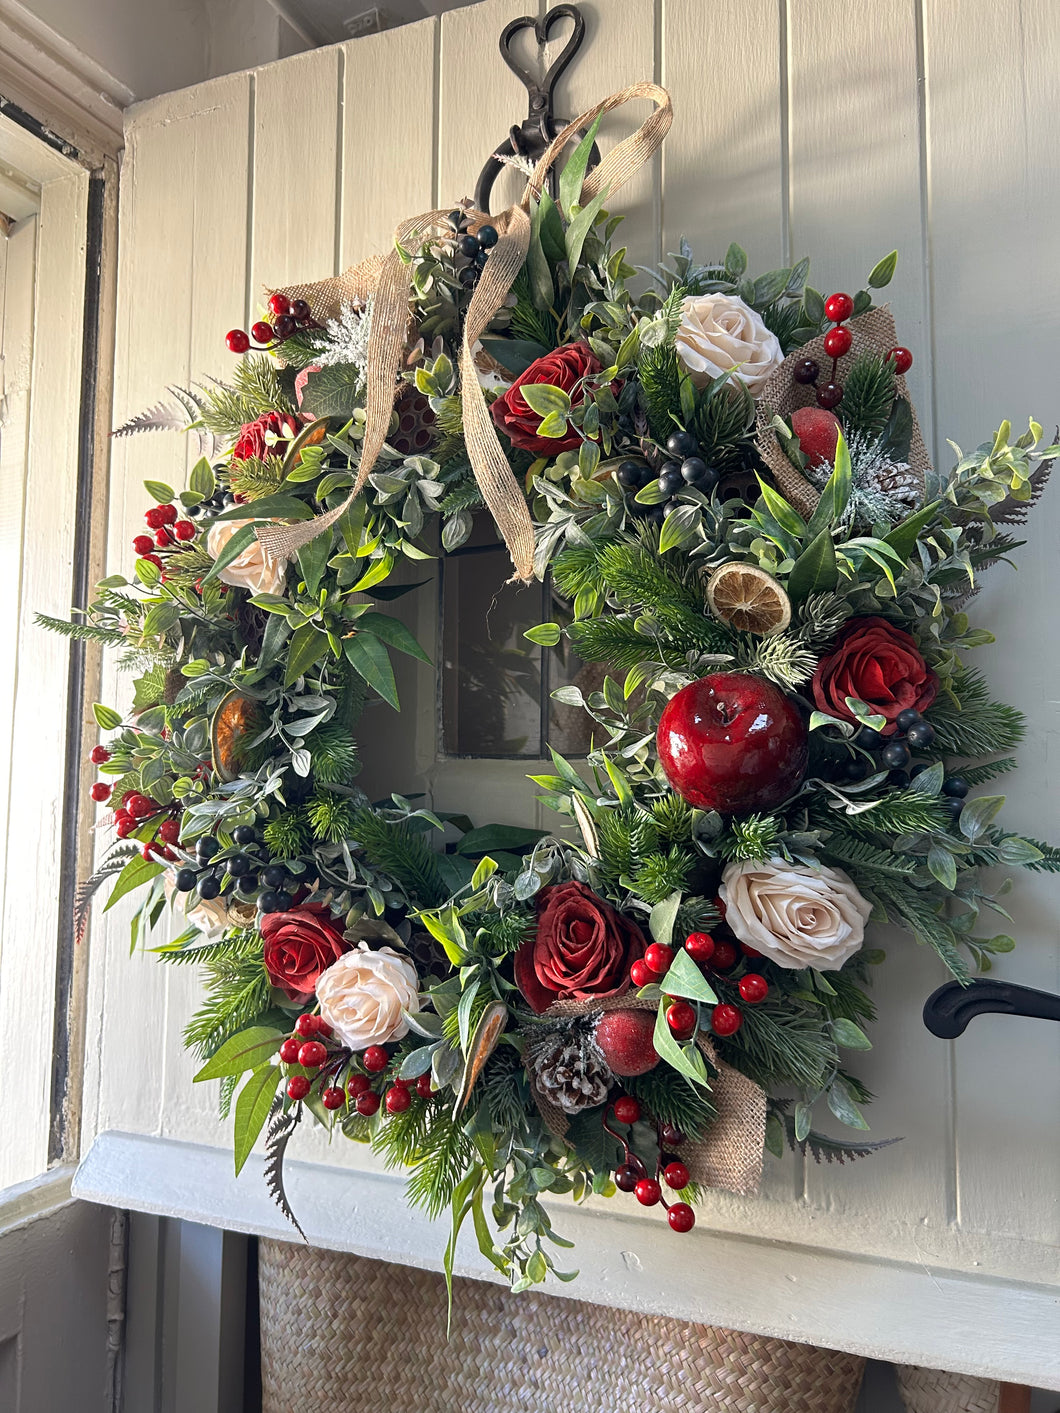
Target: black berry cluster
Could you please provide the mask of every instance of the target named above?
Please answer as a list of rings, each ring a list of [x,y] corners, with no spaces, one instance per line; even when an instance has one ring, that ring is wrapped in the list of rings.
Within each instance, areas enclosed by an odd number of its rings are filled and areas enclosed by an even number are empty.
[[[904,787],[930,766],[928,762],[913,762],[913,753],[928,749],[934,742],[935,730],[915,709],[909,708],[900,713],[895,720],[896,732],[888,737],[872,727],[862,726],[853,738],[854,745],[878,757],[878,768],[889,770],[889,782],[897,787]],[[959,816],[970,785],[958,775],[944,779],[942,790],[945,804],[954,817]],[[860,781],[872,773],[872,766],[861,756],[855,756],[846,763],[845,778],[852,782]]]
[[[456,210],[449,213],[448,221],[456,236],[454,249],[463,262],[457,274],[461,285],[470,290],[477,284],[490,252],[497,244],[499,237],[496,228],[489,224],[481,225],[474,234],[468,230],[469,221],[466,213]]]
[[[263,914],[284,911],[292,901],[285,887],[290,881],[286,868],[263,855],[258,833],[252,826],[240,825],[231,834],[237,850],[222,852],[219,841],[209,834],[197,840],[194,864],[187,863],[176,873],[175,886],[181,893],[196,890],[201,899],[209,900],[235,892],[248,901],[256,895],[258,909]]]
[[[654,481],[665,499],[649,509],[659,513],[653,518],[662,519],[662,506],[682,490],[693,488],[707,494],[716,486],[720,478],[719,473],[699,455],[699,446],[694,436],[686,431],[676,431],[666,441],[667,460],[660,465],[657,472],[643,459],[630,459],[622,462],[615,473],[618,484],[624,489],[634,494]]]

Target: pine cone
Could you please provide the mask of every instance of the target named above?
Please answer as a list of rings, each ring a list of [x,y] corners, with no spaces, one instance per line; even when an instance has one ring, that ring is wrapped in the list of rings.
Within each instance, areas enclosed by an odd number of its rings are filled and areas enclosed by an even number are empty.
[[[572,1114],[604,1104],[615,1079],[592,1035],[583,1027],[570,1027],[558,1032],[551,1032],[536,1042],[529,1053],[528,1065],[534,1084],[543,1098],[552,1102],[565,1113]]]

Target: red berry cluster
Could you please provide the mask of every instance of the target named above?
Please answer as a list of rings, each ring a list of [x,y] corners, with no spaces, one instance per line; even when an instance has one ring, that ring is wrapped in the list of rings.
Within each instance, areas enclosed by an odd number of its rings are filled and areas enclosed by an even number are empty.
[[[842,385],[836,381],[838,360],[849,352],[852,344],[852,333],[844,324],[854,312],[854,301],[847,293],[837,292],[827,298],[824,305],[826,318],[835,326],[824,336],[824,351],[832,361],[830,380],[823,385],[819,385],[820,367],[814,359],[806,358],[796,365],[792,375],[797,383],[815,386],[817,404],[828,411],[834,410],[842,401],[844,392]],[[885,359],[894,362],[897,374],[904,374],[912,365],[912,355],[907,348],[896,346],[888,351]]]
[[[369,1045],[360,1056],[360,1069],[354,1068],[355,1058],[348,1049],[337,1045],[330,1048],[326,1042],[333,1040],[333,1028],[322,1016],[304,1012],[295,1022],[295,1034],[283,1041],[279,1049],[280,1061],[308,1072],[290,1075],[286,1087],[287,1096],[294,1101],[304,1100],[319,1082],[321,1102],[327,1110],[338,1110],[348,1103],[363,1117],[372,1117],[384,1102],[387,1113],[394,1115],[407,1111],[413,1102],[409,1080],[394,1076],[382,1096],[374,1089],[371,1076],[384,1074],[390,1063],[390,1056],[382,1045]],[[420,1098],[430,1098],[434,1091],[429,1073],[420,1076],[414,1085]],[[339,1078],[347,1070],[344,1084]]]
[[[165,566],[154,550],[168,548],[176,542],[188,541],[194,538],[196,531],[194,524],[189,520],[178,519],[178,509],[172,504],[160,504],[147,510],[144,517],[149,529],[154,530],[154,538],[146,534],[138,535],[132,541],[134,551],[139,558],[148,560],[161,570]]]
[[[241,355],[250,351],[252,340],[261,349],[274,349],[293,335],[299,325],[306,327],[320,327],[313,320],[310,307],[306,301],[301,299],[291,300],[281,293],[274,293],[269,300],[269,311],[273,321],[260,320],[252,324],[249,335],[244,329],[236,328],[227,333],[225,343],[230,352]]]
[[[730,972],[740,959],[741,951],[731,942],[723,939],[716,941],[709,933],[697,932],[686,937],[683,950],[702,968],[718,973]],[[630,966],[630,980],[635,987],[641,987],[662,982],[674,959],[674,949],[661,943],[652,943],[643,956]],[[675,999],[666,1008],[666,1018],[670,1031],[678,1042],[688,1041],[696,1034],[700,1020],[697,1008],[685,1000]],[[722,1002],[711,1011],[710,1026],[714,1034],[725,1037],[735,1034],[742,1024],[743,1016],[736,1006]],[[759,1004],[768,994],[770,988],[764,976],[748,971],[737,983],[740,996],[749,1005]],[[743,957],[752,958],[760,956],[753,948],[742,947]]]
[[[692,1208],[684,1202],[668,1203],[663,1196],[663,1187],[679,1191],[689,1186],[690,1173],[686,1164],[668,1150],[685,1142],[685,1134],[668,1124],[657,1124],[658,1155],[654,1177],[650,1176],[642,1159],[632,1151],[625,1136],[615,1132],[604,1118],[603,1128],[623,1146],[623,1162],[615,1169],[614,1182],[621,1191],[634,1193],[643,1206],[653,1206],[661,1203],[667,1211],[669,1224],[674,1231],[683,1233],[692,1229],[696,1220]],[[631,1096],[620,1096],[609,1109],[618,1124],[628,1127],[641,1120],[642,1110],[639,1101]]]
[[[127,791],[123,796],[121,804],[114,812],[114,821],[118,837],[124,839],[134,831],[157,820],[153,836],[144,844],[142,853],[145,860],[151,861],[154,854],[168,862],[174,862],[177,857],[170,846],[180,845],[179,804],[163,805],[141,792]],[[98,781],[91,788],[91,797],[99,803],[110,798],[112,788]],[[92,763],[103,764],[112,757],[103,747],[95,747],[91,754]]]

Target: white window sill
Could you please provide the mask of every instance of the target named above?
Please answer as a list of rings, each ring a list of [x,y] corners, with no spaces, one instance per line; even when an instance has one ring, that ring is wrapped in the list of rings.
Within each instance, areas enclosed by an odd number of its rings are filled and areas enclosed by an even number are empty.
[[[698,1229],[675,1250],[676,1238],[660,1230],[658,1219],[564,1205],[562,1232],[577,1244],[571,1260],[581,1271],[574,1286],[546,1287],[554,1294],[834,1347],[901,1363],[913,1363],[1060,1390],[1060,1293],[1047,1287],[962,1273],[920,1263],[895,1262]],[[73,1180],[73,1195],[81,1199],[289,1241],[298,1239],[265,1191],[261,1156],[254,1154],[237,1180],[229,1151],[221,1148],[111,1131],[99,1135]],[[312,1245],[428,1269],[440,1269],[448,1226],[405,1207],[401,1177],[292,1161],[284,1169],[288,1194]],[[458,1249],[457,1273],[480,1279],[496,1278],[467,1232]]]

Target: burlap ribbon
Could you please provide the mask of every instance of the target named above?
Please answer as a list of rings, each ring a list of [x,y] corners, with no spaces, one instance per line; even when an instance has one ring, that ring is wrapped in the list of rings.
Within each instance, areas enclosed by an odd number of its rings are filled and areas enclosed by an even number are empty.
[[[796,366],[808,358],[818,362],[824,382],[832,361],[824,351],[823,335],[789,355],[767,381],[757,401],[756,445],[778,488],[799,513],[806,518],[811,517],[821,494],[793,464],[786,455],[772,427],[773,415],[789,418],[795,409],[816,404],[815,387],[795,382],[792,375]],[[897,344],[896,328],[889,307],[883,306],[870,310],[846,323],[853,337],[850,349],[838,362],[837,381],[843,382],[846,371],[858,357],[864,354],[882,355]],[[913,423],[908,463],[913,476],[914,488],[922,500],[926,473],[930,468],[930,462],[904,377],[896,376],[895,391],[909,402]]]
[[[688,1141],[681,1149],[681,1157],[688,1167],[693,1182],[749,1196],[759,1190],[763,1165],[766,1116],[766,1094],[754,1081],[719,1059],[708,1035],[697,1036],[698,1047],[717,1074],[711,1084],[710,1099],[718,1112],[715,1120],[700,1138]],[[629,995],[614,998],[556,1002],[544,1013],[546,1017],[570,1017],[620,1009],[656,1010],[656,1003]],[[568,1131],[568,1116],[539,1091],[530,1073],[531,1087],[538,1110],[550,1131],[561,1137]]]
[[[533,577],[534,530],[525,498],[502,450],[475,370],[473,348],[505,301],[530,249],[530,203],[539,198],[549,171],[569,140],[601,115],[637,98],[649,98],[657,106],[636,132],[615,146],[585,179],[581,192],[583,204],[603,191],[617,191],[655,153],[671,125],[673,108],[667,91],[643,80],[609,96],[575,119],[559,133],[542,156],[519,203],[489,220],[501,236],[485,265],[467,310],[459,360],[466,444],[473,472],[511,555],[517,578],[525,583]],[[307,300],[317,318],[332,315],[345,299],[374,294],[366,373],[365,433],[356,481],[345,503],[312,521],[260,527],[257,536],[269,557],[287,557],[337,522],[362,489],[386,441],[410,322],[410,269],[406,255],[446,221],[447,210],[435,210],[404,221],[396,228],[394,249],[380,261],[377,272],[364,262],[337,278],[283,292]]]

